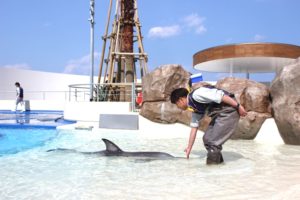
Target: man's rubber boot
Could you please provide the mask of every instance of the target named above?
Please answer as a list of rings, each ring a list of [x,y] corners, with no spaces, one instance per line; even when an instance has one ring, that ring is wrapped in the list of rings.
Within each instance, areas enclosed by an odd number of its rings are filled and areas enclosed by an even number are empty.
[[[224,162],[223,157],[221,153],[222,152],[209,152],[207,153],[207,157],[206,164],[209,165],[216,164],[220,164]]]

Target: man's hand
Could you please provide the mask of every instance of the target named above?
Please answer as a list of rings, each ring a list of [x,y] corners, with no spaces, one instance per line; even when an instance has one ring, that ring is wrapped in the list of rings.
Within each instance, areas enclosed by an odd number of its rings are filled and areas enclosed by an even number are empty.
[[[239,105],[238,110],[240,116],[244,117],[248,114],[247,113],[245,109],[242,105]]]
[[[185,151],[187,159],[189,159],[190,151],[191,153],[191,149],[192,148],[188,147],[183,151]]]
[[[247,115],[247,113],[244,107],[241,105],[234,99],[227,95],[224,95],[222,98],[222,102],[226,103],[226,104],[230,105],[235,108],[236,108],[239,114],[239,115],[243,117]]]

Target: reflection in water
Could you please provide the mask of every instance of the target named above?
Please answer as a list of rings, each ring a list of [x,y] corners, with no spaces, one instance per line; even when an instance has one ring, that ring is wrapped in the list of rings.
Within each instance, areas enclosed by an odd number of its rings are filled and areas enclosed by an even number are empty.
[[[22,113],[20,114],[16,113],[15,116],[15,122],[18,124],[26,124],[24,123],[29,124],[30,122],[30,115]]]
[[[225,157],[227,162],[235,161],[240,159],[243,158],[243,155],[236,152],[234,152],[222,151],[223,157]],[[206,159],[206,157],[207,151],[205,150],[201,151],[193,151],[193,154],[199,156],[199,159]]]
[[[61,125],[69,124],[71,123],[75,123],[75,121],[72,121],[64,120],[63,113],[62,111],[29,111],[21,112],[17,111],[13,112],[9,111],[0,111],[0,126],[13,125],[11,126],[20,125],[31,125],[36,126],[34,125],[43,126],[50,126],[55,127]]]

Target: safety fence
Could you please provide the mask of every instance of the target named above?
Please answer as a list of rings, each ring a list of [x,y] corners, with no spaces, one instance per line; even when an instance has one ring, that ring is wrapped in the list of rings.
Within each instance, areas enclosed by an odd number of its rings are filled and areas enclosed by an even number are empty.
[[[142,102],[142,85],[139,83],[106,83],[102,84],[93,84],[92,91],[91,90],[90,84],[77,84],[69,85],[69,101],[90,101],[99,102],[103,101],[114,102],[131,102],[132,110],[138,109]]]
[[[75,84],[69,85],[69,91],[25,91],[24,99],[29,100],[36,100],[59,101],[69,101],[84,102],[88,101],[99,102],[103,101],[114,102],[131,102],[132,110],[137,110],[142,102],[142,88],[141,83],[106,83],[102,84],[93,84],[91,93],[91,84]],[[16,91],[0,91],[0,100],[14,100],[16,97]]]
[[[27,91],[27,89],[24,93],[24,99],[29,100],[51,100],[64,101],[68,101],[69,97],[69,91]],[[12,100],[16,99],[16,92],[14,91],[0,91],[0,100]]]

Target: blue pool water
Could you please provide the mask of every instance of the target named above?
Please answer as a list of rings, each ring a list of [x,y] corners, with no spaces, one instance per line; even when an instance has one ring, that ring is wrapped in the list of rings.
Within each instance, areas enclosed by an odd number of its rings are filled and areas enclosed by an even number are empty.
[[[17,111],[0,110],[0,127],[5,126],[14,126],[19,125],[28,126],[32,126],[37,127],[35,126],[46,127],[56,127],[62,125],[74,123],[76,122],[63,119],[63,111],[44,111],[37,110],[21,112]]]
[[[39,127],[33,128],[25,127],[19,128],[21,127],[6,127],[5,129],[3,126],[0,130],[0,156],[3,156],[9,154],[13,154],[40,146],[44,145],[47,142],[51,140],[56,137],[57,133],[57,132],[55,128],[43,128]]]
[[[16,112],[5,110],[0,110],[0,156],[8,155],[9,154],[13,154],[30,149],[40,146],[42,146],[48,141],[53,139],[57,134],[56,127],[59,126],[68,124],[75,123],[75,121],[64,120],[62,111],[37,111]]]

